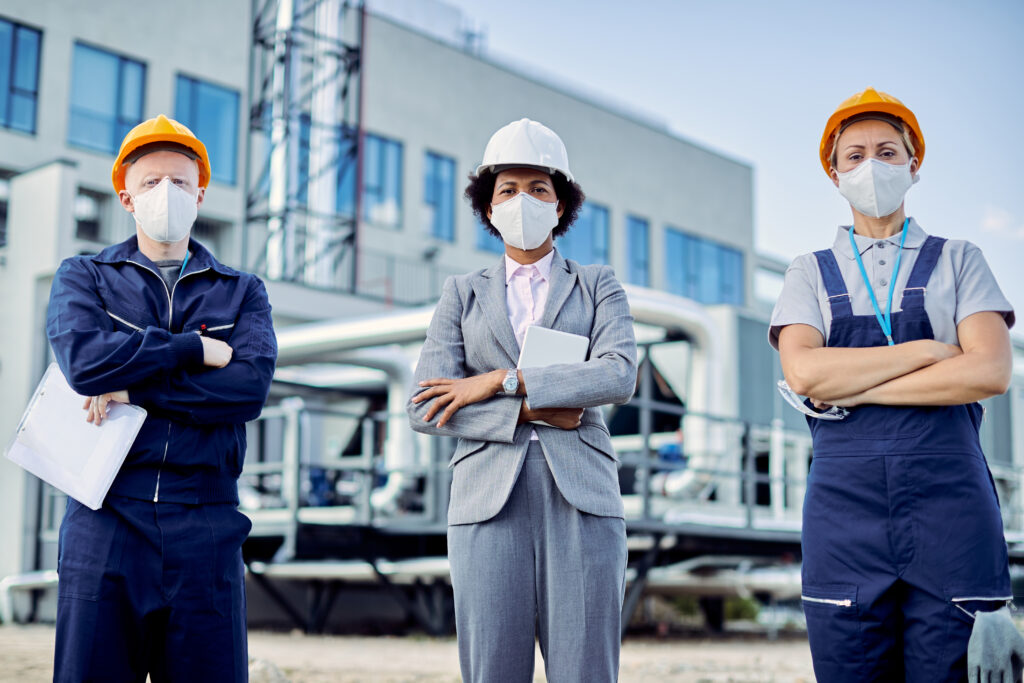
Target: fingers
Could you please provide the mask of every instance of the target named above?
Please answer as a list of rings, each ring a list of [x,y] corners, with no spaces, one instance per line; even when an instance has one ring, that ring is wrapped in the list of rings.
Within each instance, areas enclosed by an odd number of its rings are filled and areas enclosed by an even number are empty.
[[[107,408],[110,398],[109,393],[101,396],[87,398],[83,407],[87,410],[86,421],[99,426],[102,422],[107,413]]]
[[[440,387],[432,387],[418,394],[412,398],[412,401],[417,404],[429,399],[447,392],[446,388]]]
[[[458,410],[463,405],[461,401],[456,401],[451,402],[442,414],[437,424],[438,427],[443,427],[455,414]]]
[[[456,380],[448,378],[432,378],[434,379],[423,380],[418,383],[419,386],[436,386],[453,384]]]
[[[454,399],[454,395],[449,393],[445,393],[438,396],[432,403],[423,419],[426,422],[430,422],[441,409],[443,407],[451,403]],[[443,426],[439,422],[438,426]]]

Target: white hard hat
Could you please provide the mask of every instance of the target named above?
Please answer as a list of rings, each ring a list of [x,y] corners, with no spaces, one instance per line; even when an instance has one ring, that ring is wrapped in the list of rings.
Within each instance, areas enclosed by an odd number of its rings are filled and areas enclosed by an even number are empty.
[[[526,118],[508,124],[493,134],[486,147],[482,163],[477,167],[476,176],[486,169],[494,173],[508,168],[521,167],[537,168],[552,173],[559,172],[571,182],[575,180],[569,169],[567,153],[564,144],[557,134],[542,124]]]

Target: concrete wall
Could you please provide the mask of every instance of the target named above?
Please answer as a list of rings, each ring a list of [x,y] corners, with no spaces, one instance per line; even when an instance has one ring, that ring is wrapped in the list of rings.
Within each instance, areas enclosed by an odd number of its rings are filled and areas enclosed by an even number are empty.
[[[45,336],[45,312],[54,265],[72,253],[73,243],[69,230],[77,171],[73,162],[55,162],[14,177],[11,182],[10,207],[8,216],[9,236],[6,267],[0,269],[0,327],[3,331],[3,342],[0,346],[0,433],[4,448],[14,434],[27,402],[49,359],[49,351]],[[34,561],[34,511],[25,498],[32,485],[27,474],[4,458],[0,460],[0,543],[4,549],[0,556],[0,577],[30,567]]]

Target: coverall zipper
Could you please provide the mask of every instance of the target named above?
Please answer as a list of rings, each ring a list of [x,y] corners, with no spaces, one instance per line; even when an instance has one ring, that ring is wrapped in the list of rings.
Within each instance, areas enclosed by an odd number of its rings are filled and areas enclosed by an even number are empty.
[[[825,604],[841,607],[852,607],[852,599],[833,599],[817,598],[801,595],[802,600],[814,603]]]
[[[168,316],[167,331],[171,332],[173,317],[173,296],[178,283],[186,277],[207,271],[210,268],[204,268],[188,273],[180,275],[172,288],[168,289],[167,284],[159,274],[143,264],[130,260],[129,262],[156,276],[165,290],[168,302]],[[166,461],[171,433],[171,425],[169,422],[165,446],[161,462],[158,468],[153,500],[154,503],[159,502],[159,491],[162,468]]]

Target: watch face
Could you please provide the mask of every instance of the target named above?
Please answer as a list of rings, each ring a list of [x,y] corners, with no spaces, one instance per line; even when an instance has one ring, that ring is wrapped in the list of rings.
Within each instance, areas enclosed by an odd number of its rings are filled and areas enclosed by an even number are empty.
[[[509,393],[514,391],[518,388],[518,384],[517,377],[513,375],[507,376],[503,382],[503,387],[504,391]]]

